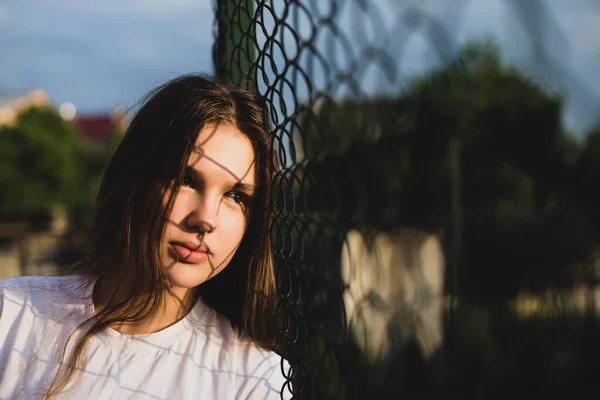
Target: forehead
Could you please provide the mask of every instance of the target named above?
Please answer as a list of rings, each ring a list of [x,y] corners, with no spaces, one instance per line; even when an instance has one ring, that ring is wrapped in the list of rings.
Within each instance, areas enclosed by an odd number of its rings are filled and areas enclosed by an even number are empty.
[[[255,177],[255,154],[251,143],[247,136],[231,123],[212,123],[204,126],[197,137],[194,148],[188,161],[189,165],[204,173],[209,172],[224,179],[253,184]]]

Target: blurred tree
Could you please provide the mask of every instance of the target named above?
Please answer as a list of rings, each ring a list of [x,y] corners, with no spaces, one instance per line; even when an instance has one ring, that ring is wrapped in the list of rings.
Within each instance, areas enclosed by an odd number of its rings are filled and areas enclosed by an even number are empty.
[[[576,193],[577,201],[589,216],[591,225],[595,231],[596,235],[600,236],[600,136],[600,126],[590,131],[587,135],[585,143],[576,161],[575,171],[573,175],[574,189]]]
[[[467,300],[489,304],[502,304],[521,289],[541,290],[549,286],[564,286],[572,283],[565,268],[588,257],[595,243],[584,217],[568,202],[572,164],[576,150],[573,140],[563,131],[560,120],[562,101],[560,97],[549,95],[524,77],[516,69],[502,66],[497,48],[491,43],[467,45],[458,61],[424,78],[417,79],[407,97],[408,109],[417,116],[415,129],[411,133],[411,154],[414,160],[408,194],[404,199],[404,209],[413,211],[408,220],[415,224],[422,224],[441,206],[440,215],[446,217],[436,222],[441,226],[448,226],[450,216],[436,200],[444,197],[448,160],[444,151],[453,137],[460,143],[460,190],[464,221],[463,255],[460,264],[461,293]],[[443,182],[435,186],[423,182]]]
[[[441,168],[431,169],[431,165],[439,164],[441,159],[445,165],[446,148],[451,137],[456,137],[460,142],[464,208],[472,212],[481,208],[488,209],[493,202],[500,213],[499,217],[503,221],[507,201],[513,202],[516,210],[529,214],[539,207],[543,208],[564,182],[565,164],[562,127],[560,121],[562,102],[560,97],[548,95],[513,68],[504,67],[501,63],[499,51],[493,44],[485,42],[467,45],[455,63],[434,72],[429,76],[416,79],[405,101],[411,112],[417,115],[411,148],[415,161],[416,171],[430,172],[428,177],[435,180],[434,176],[446,172]]]
[[[302,125],[304,134],[300,145],[307,157],[302,179],[304,183],[304,211],[329,214],[347,226],[357,225],[384,228],[407,225],[450,231],[452,213],[449,156],[452,141],[459,144],[460,192],[464,223],[463,256],[460,263],[460,278],[466,300],[488,304],[503,304],[520,289],[540,290],[545,287],[569,285],[570,280],[565,268],[587,257],[596,242],[585,216],[578,211],[571,200],[572,179],[575,159],[580,167],[592,163],[584,156],[578,157],[576,143],[561,127],[562,98],[545,92],[514,68],[503,65],[498,48],[489,42],[467,44],[455,62],[414,80],[408,91],[397,98],[378,98],[371,101],[324,101],[305,114]],[[598,176],[589,171],[585,188]],[[591,206],[595,193],[585,192]],[[593,154],[589,143],[584,154]]]
[[[0,127],[0,213],[5,218],[26,218],[34,214],[46,212],[50,207],[57,205],[65,206],[69,210],[85,207],[91,205],[99,177],[107,160],[109,150],[101,148],[94,149],[85,146],[72,124],[64,120],[55,110],[48,108],[31,108],[19,116],[15,125]]]
[[[79,146],[73,127],[65,121],[53,110],[44,108],[33,108],[20,115],[15,126],[1,128],[0,135],[3,144],[0,159],[0,201],[2,212],[6,214],[26,215],[30,213],[43,211],[54,205],[66,205],[76,197],[80,170],[77,166],[77,154]]]

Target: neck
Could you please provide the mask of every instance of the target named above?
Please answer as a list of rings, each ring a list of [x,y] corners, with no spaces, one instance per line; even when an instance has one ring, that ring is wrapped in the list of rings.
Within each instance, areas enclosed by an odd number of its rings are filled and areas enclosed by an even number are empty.
[[[161,296],[161,301],[156,311],[152,313],[148,317],[138,321],[122,321],[109,324],[109,327],[125,334],[146,334],[156,332],[166,328],[183,318],[189,311],[193,305],[194,298],[192,289],[182,288],[171,288],[171,291],[166,290],[162,293],[156,295]],[[138,304],[146,304],[151,300],[150,297],[155,295],[149,291],[141,291],[134,295],[118,289],[125,287],[132,287],[127,285],[113,285],[109,279],[99,279],[94,287],[93,296],[94,309],[97,316],[109,305],[116,304],[130,300],[134,300]],[[117,289],[110,289],[117,287]]]

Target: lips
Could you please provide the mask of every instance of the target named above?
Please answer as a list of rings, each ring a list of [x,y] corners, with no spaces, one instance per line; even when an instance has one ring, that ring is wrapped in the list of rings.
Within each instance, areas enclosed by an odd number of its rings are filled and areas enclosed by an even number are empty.
[[[193,264],[201,263],[207,260],[210,253],[206,245],[202,244],[202,245],[191,243],[185,242],[187,243],[171,243],[170,247],[174,253],[178,261]]]

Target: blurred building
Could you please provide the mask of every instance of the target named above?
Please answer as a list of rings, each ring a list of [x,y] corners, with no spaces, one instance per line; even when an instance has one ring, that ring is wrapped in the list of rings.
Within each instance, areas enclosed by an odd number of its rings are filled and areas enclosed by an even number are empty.
[[[0,126],[13,124],[16,120],[17,116],[21,113],[32,107],[41,107],[50,105],[50,98],[46,92],[38,88],[29,91],[19,92],[0,92]]]
[[[123,131],[127,123],[126,114],[122,109],[116,109],[111,112],[94,114],[75,115],[73,122],[79,131],[88,141],[93,142],[108,140],[113,133]]]
[[[74,103],[66,102],[58,107],[59,114],[66,120],[72,121],[79,131],[88,141],[93,142],[102,141],[107,139],[115,132],[123,131],[127,123],[127,115],[125,111],[119,108],[104,113],[84,114],[77,114]],[[29,91],[20,91],[0,92],[0,126],[14,124],[19,114],[23,113],[32,107],[52,107],[53,105],[49,95],[42,89],[36,88]]]

